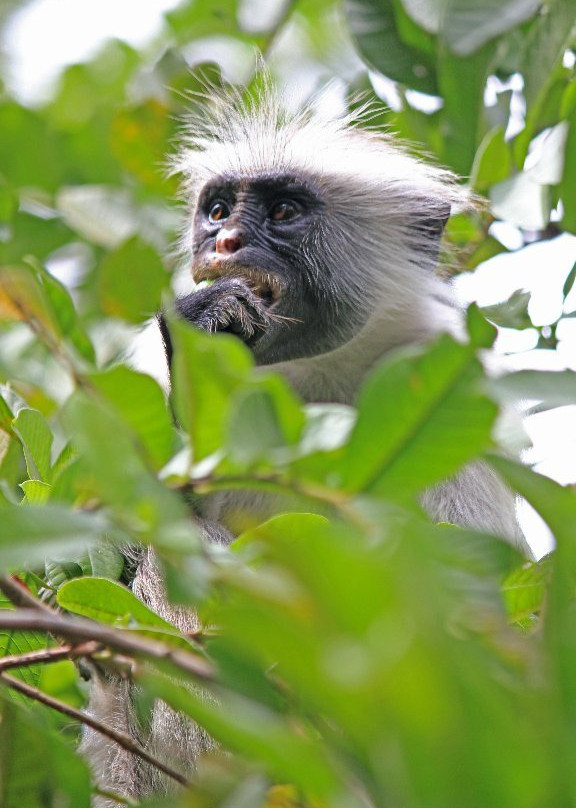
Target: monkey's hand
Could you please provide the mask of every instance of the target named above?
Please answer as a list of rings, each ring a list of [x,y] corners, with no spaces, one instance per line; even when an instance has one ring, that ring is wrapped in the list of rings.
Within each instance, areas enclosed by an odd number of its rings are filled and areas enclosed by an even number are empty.
[[[247,345],[255,341],[271,323],[272,319],[269,312],[269,304],[255,293],[243,279],[239,278],[220,277],[210,286],[176,300],[175,309],[180,316],[203,330],[211,332],[228,332],[238,335]]]

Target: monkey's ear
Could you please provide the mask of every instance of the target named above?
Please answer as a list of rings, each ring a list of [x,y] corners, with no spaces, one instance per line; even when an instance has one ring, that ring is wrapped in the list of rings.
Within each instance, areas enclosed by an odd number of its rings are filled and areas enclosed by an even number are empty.
[[[451,213],[451,205],[443,202],[438,202],[434,209],[427,210],[424,214],[416,216],[413,226],[415,233],[415,239],[426,256],[435,262],[438,257],[440,243],[444,229]]]
[[[439,242],[451,212],[451,205],[447,203],[438,203],[435,208],[416,218],[416,230],[432,243]]]

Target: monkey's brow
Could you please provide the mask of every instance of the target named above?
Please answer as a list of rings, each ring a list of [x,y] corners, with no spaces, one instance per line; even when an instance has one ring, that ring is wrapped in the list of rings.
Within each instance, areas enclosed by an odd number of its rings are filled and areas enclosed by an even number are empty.
[[[318,197],[318,191],[313,178],[301,173],[274,173],[270,172],[262,173],[255,173],[253,175],[226,173],[213,178],[204,186],[204,191],[209,193],[216,189],[240,191],[246,191],[251,190],[262,193],[273,193],[283,191],[299,192]]]

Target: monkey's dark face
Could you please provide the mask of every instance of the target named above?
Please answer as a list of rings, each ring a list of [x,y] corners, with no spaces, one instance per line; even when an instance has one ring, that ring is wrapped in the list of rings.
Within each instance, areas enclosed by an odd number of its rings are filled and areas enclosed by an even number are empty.
[[[177,301],[176,308],[180,315],[206,330],[235,332],[252,350],[258,363],[265,364],[320,353],[335,347],[336,321],[346,308],[345,302],[334,294],[334,284],[329,281],[329,272],[322,259],[322,219],[326,207],[315,181],[287,175],[277,176],[260,175],[249,179],[230,176],[217,178],[206,184],[199,195],[194,215],[192,276],[196,282],[210,281],[211,285]]]
[[[194,249],[192,274],[195,281],[213,281],[212,294],[221,288],[225,296],[230,290],[229,283],[232,279],[246,285],[257,300],[252,300],[262,321],[256,324],[252,334],[240,334],[252,349],[258,361],[266,363],[318,351],[318,346],[305,345],[313,336],[318,341],[318,282],[313,282],[317,268],[310,266],[307,247],[317,236],[319,223],[324,206],[317,188],[311,183],[289,176],[264,176],[247,179],[232,177],[217,178],[204,187],[198,200],[194,220]],[[230,330],[241,330],[233,323]]]
[[[286,276],[291,263],[298,255],[310,234],[321,211],[322,203],[312,188],[287,177],[262,178],[250,181],[218,180],[205,186],[199,199],[194,222],[194,255],[193,276],[196,281],[228,276],[239,271],[256,293],[273,305],[279,301],[290,278]]]

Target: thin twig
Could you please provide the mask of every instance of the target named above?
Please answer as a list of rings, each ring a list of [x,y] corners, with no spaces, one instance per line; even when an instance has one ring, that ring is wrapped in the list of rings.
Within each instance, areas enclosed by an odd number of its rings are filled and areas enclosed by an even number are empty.
[[[0,659],[0,673],[8,669],[26,667],[41,663],[52,663],[64,660],[70,660],[84,656],[90,656],[96,653],[102,649],[101,643],[91,641],[75,645],[65,645],[60,647],[44,649],[40,649],[23,654],[6,656]]]
[[[55,614],[51,607],[36,597],[29,589],[24,582],[15,576],[0,575],[0,591],[17,607],[33,609],[50,614]]]
[[[281,490],[318,500],[326,504],[339,508],[350,499],[349,495],[320,484],[297,481],[283,477],[278,474],[261,474],[251,473],[247,475],[208,475],[187,480],[184,485],[190,485],[199,493],[209,493],[224,488],[234,489],[256,484],[259,488],[271,490],[277,492]]]
[[[173,665],[181,672],[206,680],[212,679],[214,673],[212,665],[204,659],[189,652],[174,648],[164,642],[136,637],[127,631],[113,628],[82,618],[70,618],[56,614],[46,613],[33,609],[21,609],[14,611],[0,610],[0,628],[12,630],[37,631],[51,633],[64,638],[73,643],[93,641],[120,653],[141,658],[165,661]]]
[[[73,719],[77,720],[117,743],[123,748],[154,766],[165,774],[184,786],[189,785],[188,781],[183,775],[167,766],[143,749],[133,738],[102,723],[90,715],[74,708],[58,700],[14,677],[5,673],[0,673],[0,681],[8,687]]]
[[[215,491],[250,487],[275,492],[289,492],[293,494],[315,500],[331,507],[345,519],[365,530],[370,527],[370,523],[355,508],[353,504],[353,497],[349,493],[336,490],[322,484],[307,481],[303,483],[293,479],[289,479],[277,474],[251,474],[246,476],[236,475],[207,475],[203,477],[187,480],[182,487],[191,487],[199,494],[211,493]]]

